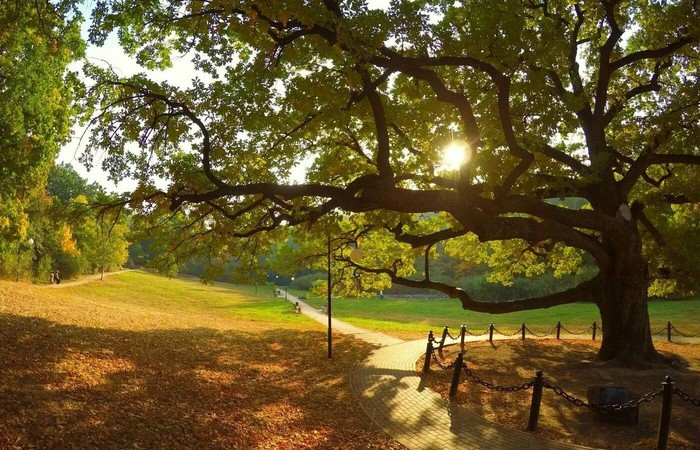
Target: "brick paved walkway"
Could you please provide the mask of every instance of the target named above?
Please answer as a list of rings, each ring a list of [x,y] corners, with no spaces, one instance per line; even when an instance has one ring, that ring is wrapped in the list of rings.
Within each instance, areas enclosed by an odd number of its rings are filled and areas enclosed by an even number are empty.
[[[426,341],[419,340],[383,347],[373,352],[368,359],[357,364],[350,375],[351,392],[359,399],[364,410],[373,421],[389,435],[410,449],[497,449],[501,450],[542,449],[584,449],[587,448],[544,440],[527,433],[503,427],[463,408],[456,407],[436,393],[424,387],[421,378],[416,371],[416,361],[425,351]]]
[[[363,409],[373,422],[390,436],[410,449],[461,449],[538,450],[567,450],[588,448],[544,440],[525,432],[509,429],[456,406],[424,386],[421,378],[415,369],[416,360],[425,352],[426,340],[406,342],[380,333],[367,331],[333,319],[332,326],[336,331],[353,335],[362,340],[381,346],[364,361],[358,363],[350,373],[350,389],[360,402]],[[289,294],[289,300],[293,302],[299,301],[304,314],[322,323],[327,324],[327,316]]]

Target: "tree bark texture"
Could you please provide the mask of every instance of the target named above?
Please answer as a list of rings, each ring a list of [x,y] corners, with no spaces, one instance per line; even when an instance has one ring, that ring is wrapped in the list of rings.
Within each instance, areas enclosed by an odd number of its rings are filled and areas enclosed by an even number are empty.
[[[608,245],[610,249],[612,264],[601,275],[602,289],[596,300],[601,314],[603,337],[598,359],[603,361],[617,360],[629,366],[643,366],[661,361],[662,357],[655,349],[652,340],[647,300],[648,274],[647,264],[641,253],[642,243],[638,233],[631,231],[622,239],[609,240]]]

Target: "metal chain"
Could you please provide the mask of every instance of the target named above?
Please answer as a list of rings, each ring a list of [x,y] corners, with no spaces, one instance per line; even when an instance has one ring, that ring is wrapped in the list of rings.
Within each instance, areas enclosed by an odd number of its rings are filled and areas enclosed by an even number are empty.
[[[481,336],[489,334],[489,330],[487,329],[485,332],[477,334],[478,333],[473,333],[467,330],[466,333],[471,336]]]
[[[668,329],[665,325],[664,327],[655,332],[651,332],[652,335],[663,335],[667,333]]]
[[[589,334],[592,327],[589,327],[589,328],[585,330],[580,332],[576,332],[572,331],[567,328],[563,326],[560,329],[567,333],[573,335],[582,335]]]
[[[431,354],[432,358],[432,359],[440,369],[445,370],[450,370],[454,368],[455,367],[455,363],[454,362],[449,365],[444,364],[443,362],[439,360],[439,359],[435,353],[434,349]]]
[[[517,335],[521,333],[521,329],[519,329],[512,333],[505,333],[494,327],[494,331],[499,334],[503,336],[510,337]]]
[[[590,404],[565,392],[562,388],[550,384],[545,381],[543,387],[554,391],[555,393],[574,405],[584,407],[592,411],[619,411],[632,408],[636,408],[639,404],[653,401],[658,396],[662,395],[662,391],[661,389],[655,392],[651,392],[638,399],[636,399],[620,404],[614,404],[602,405]]]
[[[463,371],[476,383],[485,387],[491,390],[494,390],[500,392],[514,392],[527,390],[533,386],[534,382],[532,381],[523,384],[519,386],[499,386],[484,380],[475,374],[467,367],[466,363],[463,363],[462,366]]]
[[[554,331],[544,334],[539,334],[534,332],[527,327],[526,326],[526,331],[533,335],[537,337],[541,337],[541,338],[549,336],[555,333],[556,331],[556,327],[552,330]]]
[[[672,324],[672,330],[676,331],[680,336],[689,338],[700,337],[700,333],[695,334],[691,334],[685,333],[679,330],[674,326]]]
[[[694,405],[700,407],[700,399],[691,398],[690,395],[680,389],[680,388],[676,387],[674,391],[674,393],[680,397],[681,399]]]

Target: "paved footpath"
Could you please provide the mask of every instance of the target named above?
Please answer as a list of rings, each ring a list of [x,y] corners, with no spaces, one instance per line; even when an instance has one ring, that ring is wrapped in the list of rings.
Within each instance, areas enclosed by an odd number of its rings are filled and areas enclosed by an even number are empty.
[[[425,352],[426,340],[405,341],[379,333],[367,331],[333,319],[332,326],[335,331],[353,335],[360,339],[381,346],[365,360],[356,364],[350,374],[350,389],[372,421],[390,436],[410,449],[453,449],[546,450],[588,449],[585,447],[548,441],[525,432],[503,427],[463,408],[456,407],[436,393],[425,387],[416,369],[416,361]],[[327,324],[328,317],[291,295],[287,295],[291,302],[299,301],[304,314],[322,323]]]

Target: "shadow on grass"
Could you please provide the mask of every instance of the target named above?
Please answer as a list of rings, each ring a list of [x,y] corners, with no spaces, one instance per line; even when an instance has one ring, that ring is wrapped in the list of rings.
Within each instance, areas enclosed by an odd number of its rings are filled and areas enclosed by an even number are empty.
[[[350,395],[347,385],[347,374],[354,363],[368,354],[372,347],[344,337],[335,338],[334,362],[325,360],[324,332],[273,329],[254,335],[239,331],[219,331],[208,329],[129,331],[62,325],[42,319],[0,314],[0,443],[0,447],[155,448],[253,448],[257,447],[302,448],[394,448],[398,445],[372,428]]]

